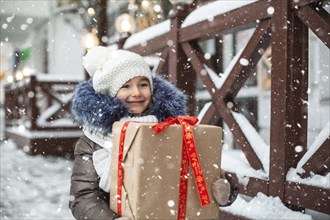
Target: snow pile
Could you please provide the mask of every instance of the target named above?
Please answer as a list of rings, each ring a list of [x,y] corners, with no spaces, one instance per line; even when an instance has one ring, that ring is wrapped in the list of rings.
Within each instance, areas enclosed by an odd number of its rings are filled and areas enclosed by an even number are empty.
[[[270,147],[266,143],[260,136],[253,126],[248,121],[243,114],[234,112],[232,110],[232,113],[236,121],[250,144],[252,148],[260,160],[266,173],[269,174],[269,163]]]
[[[212,2],[203,6],[202,6],[195,10],[187,16],[185,20],[182,24],[182,27],[186,27],[197,23],[201,21],[206,20],[213,21],[214,17],[216,16],[224,13],[244,6],[252,3],[257,1],[259,0],[220,0],[218,1]]]
[[[127,39],[124,45],[124,49],[126,49],[135,46],[139,44],[146,45],[146,43],[147,41],[156,37],[164,34],[170,31],[170,25],[171,27],[170,20],[166,20],[156,25],[150,27],[140,32],[134,34]]]
[[[290,168],[288,172],[286,177],[287,181],[302,183],[308,185],[330,189],[330,173],[329,173],[325,176],[320,175],[316,174],[311,175],[311,176],[306,178],[302,178],[297,174],[297,170],[293,168]]]
[[[42,73],[37,72],[39,73],[35,75],[38,81],[41,82],[50,82],[48,81],[57,82],[68,82],[66,81],[73,82],[80,82],[84,80],[84,75],[82,74],[70,74],[66,75],[57,73],[48,74]]]
[[[277,197],[269,197],[259,192],[256,196],[249,201],[244,200],[240,195],[237,198],[237,199],[231,206],[227,207],[219,208],[222,210],[236,215],[243,216],[250,219],[288,219],[292,220],[296,219],[298,220],[307,219],[311,219],[313,218],[309,215],[298,212],[293,211],[282,204],[281,200]]]
[[[226,171],[229,172],[235,173],[238,178],[239,183],[245,186],[247,186],[250,177],[267,180],[268,179],[268,175],[262,170],[256,170],[251,167],[244,154],[241,150],[240,150],[223,149],[222,151],[221,168]]]
[[[304,172],[302,169],[303,166],[310,158],[319,148],[326,140],[330,135],[330,123],[329,121],[325,127],[324,127],[320,133],[315,139],[315,140],[308,150],[298,163],[297,166],[297,170],[300,172],[298,173],[302,173]]]
[[[0,213],[0,219],[74,219],[68,207],[70,181],[72,161],[61,158],[37,156],[32,156],[25,154],[22,150],[17,148],[12,141],[0,141],[1,156],[1,190]]]
[[[302,178],[297,174],[301,174],[305,172],[305,171],[302,167],[313,155],[321,146],[326,140],[330,135],[330,123],[329,121],[326,125],[315,139],[315,140],[301,159],[298,163],[296,168],[291,168],[288,172],[286,177],[288,181],[297,182],[315,186],[329,189],[330,187],[330,173],[329,173],[325,176],[314,174],[307,178]]]

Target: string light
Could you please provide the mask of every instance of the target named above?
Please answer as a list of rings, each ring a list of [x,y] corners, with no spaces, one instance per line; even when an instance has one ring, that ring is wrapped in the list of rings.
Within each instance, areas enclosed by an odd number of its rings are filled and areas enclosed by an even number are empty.
[[[96,30],[94,29],[93,28],[92,32],[89,32],[82,36],[81,41],[81,42],[85,49],[87,49],[87,50],[96,46],[100,44],[98,37],[96,35]]]
[[[20,70],[18,70],[15,75],[16,80],[19,81],[23,79],[24,77],[23,72]]]
[[[116,19],[115,26],[116,30],[120,33],[133,33],[135,30],[135,22],[133,17],[126,13],[121,15]]]
[[[160,4],[160,0],[144,0],[140,1],[134,0],[130,0],[128,6],[129,14],[123,14],[118,17],[116,21],[116,30],[121,33],[127,32],[132,33],[136,31],[141,31],[162,21],[164,17],[164,12]]]
[[[91,16],[94,16],[95,15],[95,11],[93,7],[92,9],[91,7],[87,9],[87,13]]]
[[[29,77],[32,73],[32,69],[31,68],[26,66],[27,67],[24,67],[22,71],[23,75],[23,77]]]

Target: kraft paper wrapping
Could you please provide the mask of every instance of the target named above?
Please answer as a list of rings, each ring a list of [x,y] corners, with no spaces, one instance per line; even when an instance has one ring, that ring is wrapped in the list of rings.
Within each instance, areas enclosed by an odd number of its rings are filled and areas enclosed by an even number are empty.
[[[122,195],[122,215],[131,219],[137,220],[148,219],[177,219],[177,208],[179,193],[180,172],[182,143],[183,143],[181,125],[171,125],[166,130],[159,134],[153,132],[152,127],[156,123],[143,123],[131,122],[128,127],[125,138],[123,163],[124,171],[124,177]],[[222,128],[209,125],[198,125],[193,128],[198,155],[211,200],[211,204],[203,208],[201,206],[191,168],[189,170],[188,192],[187,203],[186,218],[191,219],[213,219],[218,217],[219,211],[219,207],[213,197],[211,190],[212,183],[216,181],[220,176]],[[112,159],[110,173],[111,178],[110,187],[110,208],[117,213],[117,199],[116,201],[117,187],[118,149],[121,130],[124,122],[116,122],[113,127],[113,142]]]

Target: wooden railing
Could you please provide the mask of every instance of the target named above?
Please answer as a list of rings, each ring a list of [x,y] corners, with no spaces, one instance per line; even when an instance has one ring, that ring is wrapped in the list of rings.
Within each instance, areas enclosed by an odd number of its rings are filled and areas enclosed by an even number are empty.
[[[212,103],[201,120],[205,124],[218,124],[223,120],[232,132],[237,146],[243,151],[248,162],[253,169],[262,171],[269,177],[265,178],[250,177],[247,186],[240,185],[241,193],[250,196],[255,196],[259,191],[270,196],[279,197],[284,203],[297,208],[306,208],[330,214],[330,189],[287,180],[287,175],[291,167],[295,169],[307,151],[307,136],[308,128],[307,124],[308,76],[316,73],[310,73],[309,68],[308,31],[311,30],[329,49],[330,41],[330,22],[329,13],[321,6],[327,1],[315,0],[260,0],[248,5],[214,16],[211,21],[207,19],[185,27],[180,26],[191,11],[191,6],[185,6],[177,7],[170,19],[170,30],[146,41],[128,46],[122,45],[125,49],[133,51],[145,56],[157,54],[161,58],[156,72],[163,74],[184,91],[188,95],[190,114],[196,114],[196,84],[199,79],[210,95]],[[259,146],[253,146],[249,138],[235,118],[235,114],[240,112],[236,99],[239,92],[248,80],[255,72],[256,66],[267,48],[272,48],[271,84],[270,129],[269,160],[266,165],[257,154]],[[205,53],[199,43],[209,39],[221,40],[226,34],[244,30],[251,27],[254,31],[223,84],[219,89],[208,73],[205,66],[217,73],[217,68],[211,60],[206,59]],[[328,134],[318,149],[303,166],[305,173],[299,175],[303,178],[309,177],[312,173],[324,176],[329,173],[330,149],[330,138]],[[231,174],[238,180],[236,173]],[[134,34],[127,41],[134,39]],[[301,147],[298,151],[295,146]],[[217,59],[222,60],[220,55]]]
[[[13,140],[28,153],[33,154],[56,155],[61,155],[72,156],[73,148],[73,143],[81,133],[79,128],[74,123],[70,115],[70,105],[73,93],[73,90],[78,81],[42,80],[33,75],[22,80],[5,85],[5,126],[5,137]]]

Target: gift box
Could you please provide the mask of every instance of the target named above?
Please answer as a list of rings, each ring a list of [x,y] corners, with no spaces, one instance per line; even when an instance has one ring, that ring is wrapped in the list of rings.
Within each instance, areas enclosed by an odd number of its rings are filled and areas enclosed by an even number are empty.
[[[169,126],[158,134],[152,129],[157,123],[117,122],[113,126],[113,145],[110,174],[111,178],[110,187],[110,209],[117,213],[130,219],[213,219],[218,217],[219,211],[219,207],[212,195],[211,188],[213,183],[220,178],[221,146],[222,130],[219,126],[203,125],[190,126],[193,136],[197,153],[193,153],[193,149],[189,149],[190,155],[195,158],[187,158],[183,151],[190,143],[185,145],[184,136],[181,124],[174,124]],[[187,173],[183,176],[181,167],[188,165]],[[188,182],[187,188],[183,185],[184,180]],[[202,185],[204,177],[206,189]],[[122,148],[120,151],[120,144],[122,144]],[[202,170],[202,174],[197,169]],[[184,193],[188,195],[184,198]],[[209,202],[205,201],[209,198]]]

